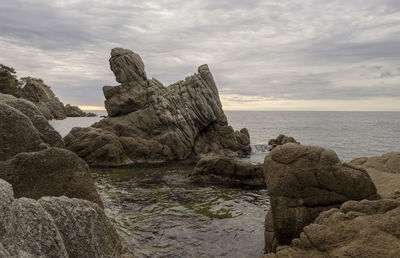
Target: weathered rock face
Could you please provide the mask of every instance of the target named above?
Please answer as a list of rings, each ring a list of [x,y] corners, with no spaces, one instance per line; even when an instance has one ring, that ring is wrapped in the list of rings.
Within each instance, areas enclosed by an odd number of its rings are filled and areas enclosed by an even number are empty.
[[[396,173],[400,174],[400,152],[390,152],[392,153],[388,153],[381,156],[369,157],[371,158],[364,157],[355,159],[349,162],[349,163],[353,165],[360,166],[366,169],[371,168],[384,172],[391,173]]]
[[[37,201],[26,198],[14,199],[13,192],[11,185],[0,179],[0,257],[133,257],[129,250],[124,247],[119,238],[115,229],[107,218],[102,209],[97,205],[88,201],[63,197],[44,197]]]
[[[73,153],[65,149],[53,148],[48,148],[42,151],[18,154],[5,162],[0,162],[0,177],[13,185],[14,191],[17,198],[22,197],[26,197],[34,199],[38,199],[43,196],[60,196],[64,195],[73,198],[78,198],[91,201],[103,207],[102,201],[96,189],[87,164],[81,159]]]
[[[117,48],[112,50],[110,61],[111,68],[121,85],[113,87],[105,86],[103,90],[106,99],[105,104],[109,117],[102,120],[88,128],[72,130],[70,134],[65,137],[67,148],[75,152],[89,163],[95,165],[123,165],[139,163],[157,163],[218,154],[232,156],[244,155],[250,152],[248,131],[236,132],[228,125],[227,120],[223,112],[215,83],[207,65],[200,66],[197,74],[188,77],[184,80],[165,87],[155,79],[148,80],[140,56],[129,50]],[[84,140],[93,138],[94,142],[88,142]],[[99,149],[97,153],[90,152],[94,149]]]
[[[300,143],[296,141],[293,137],[285,136],[287,135],[280,134],[277,138],[273,139],[271,139],[268,141],[268,145],[270,145],[271,150],[280,145],[282,145],[288,143],[293,143],[300,144]]]
[[[266,225],[272,225],[273,229],[267,227],[266,232],[275,232],[274,236],[266,233],[266,251],[275,251],[274,242],[280,245],[290,244],[291,240],[299,236],[303,228],[311,223],[323,211],[339,206],[345,201],[377,198],[376,187],[365,170],[341,163],[336,154],[332,151],[321,148],[288,143],[277,147],[266,156],[264,163],[264,171],[271,202],[270,214],[266,219],[272,219],[272,222],[266,222]]]
[[[377,156],[368,158],[364,157],[355,159],[349,162],[349,164],[366,169],[366,170],[377,187],[378,193],[382,198],[392,198],[400,195],[400,152],[392,152],[381,156]]]
[[[47,147],[42,141],[39,133],[33,125],[30,119],[22,113],[16,109],[8,105],[4,104],[0,101],[0,135],[3,137],[0,137],[0,161],[6,160],[21,152],[25,152],[38,151]]]
[[[0,136],[0,178],[8,181],[13,184],[17,197],[26,197],[37,199],[46,195],[58,196],[65,195],[89,200],[97,203],[102,206],[102,202],[97,192],[88,167],[86,162],[70,151],[48,146],[63,146],[63,142],[60,135],[52,128],[32,103],[6,95],[0,95]]]
[[[246,162],[240,162],[230,158],[224,157],[206,157],[201,159],[200,159],[193,170],[190,175],[191,180],[195,182],[214,184],[221,184],[233,186],[257,188],[265,188],[265,179],[263,171],[263,164],[253,164]]]
[[[80,116],[83,117],[87,116],[87,114],[75,106],[68,105],[66,106],[57,98],[48,85],[44,84],[42,80],[32,78],[28,79],[25,85],[18,93],[19,96],[32,102],[37,106],[39,110],[48,120],[55,119],[64,119],[69,116],[74,117]]]
[[[52,127],[50,125],[35,105],[31,102],[23,99],[19,99],[7,94],[0,94],[0,102],[16,109],[24,114],[32,123],[32,125],[36,128],[40,135],[41,140],[49,145],[53,147],[58,147],[63,148],[64,144],[63,140],[60,134]],[[8,121],[11,123],[6,123],[7,126],[14,128],[12,124],[16,122]]]
[[[275,254],[267,254],[263,258],[284,257],[394,257],[398,257],[400,250],[400,241],[399,237],[400,233],[400,200],[388,199],[381,200],[372,201],[364,200],[359,202],[353,201],[345,202],[339,209],[335,208],[321,213],[316,219],[314,223],[305,227],[299,238],[293,240],[290,246],[280,246]]]

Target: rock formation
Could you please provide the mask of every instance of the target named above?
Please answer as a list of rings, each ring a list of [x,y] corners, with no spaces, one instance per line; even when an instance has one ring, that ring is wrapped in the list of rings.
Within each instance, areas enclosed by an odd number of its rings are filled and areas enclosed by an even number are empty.
[[[58,132],[52,127],[49,124],[42,114],[38,109],[32,102],[22,99],[18,99],[10,95],[4,94],[0,94],[0,102],[20,111],[24,116],[30,120],[39,133],[41,140],[45,143],[53,147],[57,147],[64,148],[64,143],[62,138]],[[9,119],[10,123],[5,123],[5,126],[10,127],[15,124]],[[9,128],[11,134],[18,133]],[[21,147],[21,146],[13,146],[13,148]],[[21,118],[17,118],[24,120],[21,115]],[[15,145],[18,143],[14,142]]]
[[[65,149],[53,148],[48,148],[44,150],[35,152],[26,152],[18,154],[5,162],[0,162],[0,177],[13,185],[14,191],[17,198],[22,197],[28,197],[36,200],[43,196],[60,196],[64,195],[73,198],[85,199],[97,203],[100,207],[104,207],[102,201],[96,190],[95,186],[90,173],[89,168],[85,161],[81,159],[73,153]]]
[[[41,79],[27,78],[25,86],[19,91],[17,95],[22,98],[26,99],[34,103],[47,120],[56,119],[64,119],[67,117],[84,117],[89,115],[84,112],[78,107],[69,105],[65,106],[55,95],[48,85],[44,84],[44,83]],[[93,116],[92,112],[90,116]]]
[[[300,144],[300,143],[296,141],[293,137],[285,136],[287,135],[280,134],[277,138],[273,139],[271,139],[268,141],[268,145],[270,145],[270,148],[271,150],[280,145],[282,145],[288,143],[293,143]]]
[[[349,162],[349,164],[359,167],[364,168],[368,173],[374,182],[377,188],[378,194],[383,198],[392,198],[400,195],[400,152],[392,152],[381,156],[377,156],[368,158],[364,157],[355,159]]]
[[[400,199],[382,199],[374,201],[363,200],[359,202],[355,201],[348,201],[341,205],[340,209],[334,208],[323,212],[316,218],[314,223],[305,227],[299,238],[293,240],[290,246],[282,246],[278,247],[276,254],[267,254],[263,258],[286,257],[389,257],[398,257],[400,252]]]
[[[240,162],[231,158],[225,157],[206,157],[201,159],[200,159],[191,173],[190,177],[193,182],[209,183],[214,184],[221,184],[233,186],[257,188],[265,188],[265,179],[263,171],[263,164],[253,164],[246,162]]]
[[[129,250],[123,245],[115,229],[102,210],[98,205],[88,201],[77,199],[70,199],[66,197],[43,197],[37,201],[26,198],[14,199],[12,187],[9,183],[0,179],[0,257],[127,257],[133,257]]]
[[[73,151],[86,160],[89,164],[96,165],[116,166],[143,163],[159,163],[218,154],[230,156],[236,156],[250,153],[248,130],[234,131],[228,124],[221,105],[216,85],[207,65],[200,66],[197,74],[188,77],[184,80],[165,87],[155,79],[148,79],[144,69],[144,64],[140,56],[129,50],[116,48],[111,51],[110,66],[121,86],[107,86],[103,87],[106,108],[109,116],[88,128],[75,128],[64,138],[67,148]]]
[[[52,146],[60,147],[64,146],[61,136],[52,128],[32,103],[25,100],[17,99],[11,96],[0,94],[0,136],[0,178],[9,181],[13,186],[17,197],[27,197],[37,199],[46,195],[75,197],[92,201],[97,203],[102,206],[102,202],[97,192],[88,167],[86,163],[75,154],[67,150],[58,148]]]
[[[318,147],[304,146],[292,143],[288,143],[277,147],[266,156],[264,163],[264,170],[268,192],[270,196],[271,208],[266,218],[266,252],[274,251],[277,245],[286,245],[299,236],[305,226],[309,225],[323,211],[338,207],[344,202],[351,200],[373,199],[377,197],[376,187],[367,173],[364,169],[341,163],[336,154],[332,151]]]

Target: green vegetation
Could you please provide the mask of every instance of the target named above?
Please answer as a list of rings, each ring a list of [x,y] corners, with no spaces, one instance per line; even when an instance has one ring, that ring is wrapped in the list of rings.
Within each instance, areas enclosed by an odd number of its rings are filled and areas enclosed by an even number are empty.
[[[15,95],[16,95],[19,90],[20,86],[18,79],[16,77],[16,71],[11,67],[6,66],[2,64],[0,64],[0,93]]]

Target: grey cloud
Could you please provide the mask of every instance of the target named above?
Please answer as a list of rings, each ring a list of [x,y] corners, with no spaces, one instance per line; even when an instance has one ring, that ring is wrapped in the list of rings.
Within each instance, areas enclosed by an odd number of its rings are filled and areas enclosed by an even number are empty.
[[[395,0],[359,0],[351,1],[339,0],[333,1],[313,0],[301,2],[293,0],[279,1],[199,0],[193,1],[171,0],[152,0],[143,2],[115,0],[95,1],[57,1],[50,3],[44,0],[32,1],[15,0],[3,2],[0,12],[0,49],[2,53],[0,61],[13,66],[23,75],[40,76],[53,87],[58,95],[66,102],[85,105],[103,105],[101,86],[116,83],[107,63],[110,48],[118,46],[129,48],[141,55],[145,62],[148,75],[155,77],[167,85],[195,72],[200,64],[209,63],[221,93],[289,99],[359,99],[377,96],[399,96],[400,30],[400,2]]]

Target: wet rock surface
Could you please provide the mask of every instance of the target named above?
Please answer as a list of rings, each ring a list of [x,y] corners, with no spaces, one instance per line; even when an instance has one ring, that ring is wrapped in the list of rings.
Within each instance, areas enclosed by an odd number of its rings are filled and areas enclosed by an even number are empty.
[[[106,217],[103,210],[97,205],[88,201],[63,197],[44,197],[37,201],[31,199],[25,198],[14,199],[13,192],[11,185],[5,181],[0,179],[0,253],[4,257],[133,257],[131,253],[123,246],[114,228]]]
[[[400,223],[400,199],[383,199],[372,201],[366,200],[345,202],[340,209],[336,208],[323,212],[316,218],[315,222],[305,227],[299,238],[294,239],[290,246],[280,246],[275,254],[267,254],[263,258],[284,257],[393,257],[397,257],[400,252],[400,241],[399,237],[400,231],[399,227]]]
[[[233,186],[255,188],[265,188],[265,179],[263,171],[263,164],[254,164],[246,162],[242,162],[226,157],[207,157],[199,160],[195,167],[191,173],[190,178],[193,182],[205,184],[220,184],[228,186]]]
[[[276,244],[281,245],[289,244],[295,238],[299,236],[303,228],[313,222],[316,217],[323,211],[339,206],[344,202],[351,200],[373,199],[378,197],[374,183],[364,169],[341,163],[334,151],[324,149],[320,147],[305,146],[289,143],[276,148],[266,156],[264,164],[264,171],[271,202],[270,214],[266,218],[266,252],[275,251]]]
[[[148,79],[144,69],[144,64],[140,56],[129,50],[117,48],[111,51],[110,66],[121,86],[104,86],[103,91],[106,99],[105,104],[109,116],[94,124],[89,128],[82,128],[74,130],[64,138],[68,149],[73,151],[92,165],[117,166],[144,163],[161,163],[176,160],[182,160],[210,155],[217,155],[238,156],[250,153],[248,130],[235,131],[229,126],[221,105],[217,89],[212,75],[207,65],[203,65],[198,68],[198,73],[188,77],[184,80],[165,87],[155,79]],[[84,139],[93,139],[90,143]],[[100,150],[93,153],[94,148]]]

